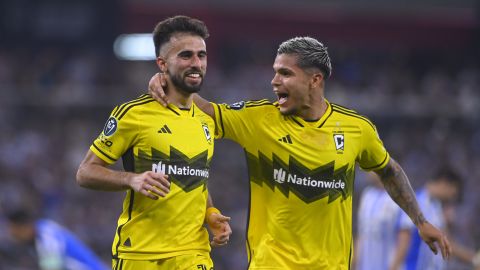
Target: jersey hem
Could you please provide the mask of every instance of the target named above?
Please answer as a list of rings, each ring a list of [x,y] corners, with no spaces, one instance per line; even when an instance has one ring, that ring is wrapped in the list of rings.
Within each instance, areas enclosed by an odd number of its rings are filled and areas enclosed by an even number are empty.
[[[149,253],[133,253],[119,252],[117,257],[116,258],[122,259],[133,260],[153,260],[169,258],[183,255],[194,254],[200,254],[205,255],[210,257],[209,252],[210,254],[210,250],[202,250],[198,249],[200,250],[191,250],[183,251],[171,252],[159,254],[153,254],[145,255]]]
[[[379,164],[375,166],[371,167],[365,168],[362,167],[362,169],[366,171],[379,170],[384,168],[388,163],[390,159],[390,155],[388,153],[387,151],[385,159]]]

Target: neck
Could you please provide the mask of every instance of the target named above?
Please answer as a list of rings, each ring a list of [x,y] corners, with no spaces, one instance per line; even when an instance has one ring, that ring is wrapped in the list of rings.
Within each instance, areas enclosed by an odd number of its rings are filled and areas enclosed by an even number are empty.
[[[188,93],[177,89],[171,88],[167,90],[167,96],[171,104],[175,105],[179,108],[190,108],[192,104],[193,97],[191,93]]]
[[[320,119],[325,113],[327,108],[327,104],[324,98],[322,97],[317,101],[312,103],[312,105],[308,107],[304,110],[301,111],[296,115],[303,119],[307,121],[315,121]]]

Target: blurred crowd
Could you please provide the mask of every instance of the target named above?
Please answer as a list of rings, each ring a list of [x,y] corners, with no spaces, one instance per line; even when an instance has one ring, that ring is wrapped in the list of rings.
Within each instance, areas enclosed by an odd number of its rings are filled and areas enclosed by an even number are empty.
[[[111,245],[122,204],[124,192],[104,192],[81,189],[75,182],[75,174],[79,163],[93,140],[100,132],[113,106],[145,93],[149,79],[156,71],[155,62],[130,62],[117,60],[111,51],[82,49],[40,48],[36,50],[18,48],[0,49],[0,250],[9,248],[10,238],[1,212],[17,206],[26,206],[36,211],[37,215],[50,218],[70,229],[108,263],[111,258]],[[475,250],[480,249],[480,200],[477,195],[480,191],[480,96],[480,65],[465,52],[459,59],[445,52],[424,52],[389,50],[348,49],[332,44],[330,50],[333,66],[333,76],[326,84],[326,96],[329,101],[349,107],[373,119],[390,154],[402,164],[415,188],[421,187],[436,169],[447,165],[458,170],[464,181],[464,194],[453,213],[450,234],[459,242]],[[233,233],[229,246],[213,250],[216,269],[225,270],[245,269],[247,262],[245,250],[245,233],[249,191],[246,168],[240,147],[228,141],[217,141],[209,186],[215,204],[226,215],[231,216]],[[211,56],[202,95],[213,101],[231,103],[245,99],[274,98],[269,84],[273,74],[272,67],[276,43],[273,47],[242,49],[240,45],[227,47]],[[27,269],[14,260],[1,259],[0,269]],[[365,184],[364,173],[357,173],[355,200]],[[452,261],[452,269],[470,269],[468,265]]]

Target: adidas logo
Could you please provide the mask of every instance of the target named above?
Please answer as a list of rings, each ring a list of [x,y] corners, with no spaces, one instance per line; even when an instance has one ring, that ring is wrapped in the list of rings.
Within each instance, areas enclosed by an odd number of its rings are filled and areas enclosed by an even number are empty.
[[[158,129],[158,133],[165,133],[172,134],[171,130],[169,129],[167,125],[164,125],[159,131]]]
[[[123,245],[129,247],[131,247],[131,243],[130,238],[127,238]]]
[[[278,141],[285,142],[283,143],[293,144],[293,143],[289,134],[285,136],[278,139]]]

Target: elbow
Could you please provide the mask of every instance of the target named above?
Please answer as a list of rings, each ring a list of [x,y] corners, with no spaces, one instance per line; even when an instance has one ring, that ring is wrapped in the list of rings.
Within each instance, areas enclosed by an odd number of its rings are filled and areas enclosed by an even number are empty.
[[[82,187],[87,187],[87,177],[85,175],[85,169],[83,165],[84,164],[81,164],[78,169],[76,175],[76,181],[77,185],[81,186]]]

